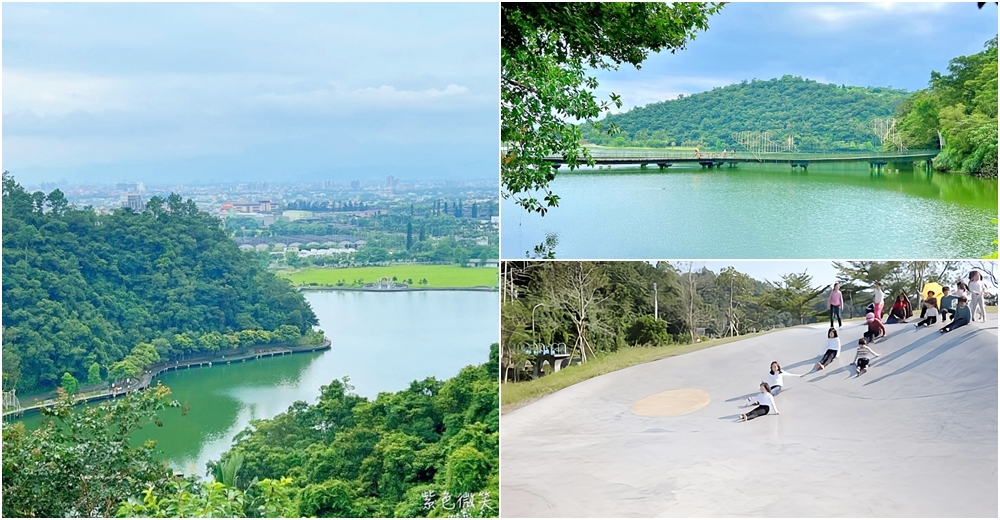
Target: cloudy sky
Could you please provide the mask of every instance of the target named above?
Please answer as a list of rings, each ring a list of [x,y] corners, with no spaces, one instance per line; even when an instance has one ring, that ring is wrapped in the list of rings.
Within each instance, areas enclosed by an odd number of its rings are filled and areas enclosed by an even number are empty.
[[[3,5],[2,66],[3,167],[21,182],[213,181],[383,178],[390,174],[402,179],[488,179],[497,178],[499,34],[498,4],[8,4]]]
[[[985,42],[997,35],[997,6],[991,3],[979,10],[974,2],[956,3],[730,3],[709,20],[709,30],[701,33],[682,51],[650,56],[639,71],[628,64],[615,72],[597,72],[602,98],[612,91],[623,96],[623,109],[700,92],[750,79],[770,79],[789,74],[827,83],[901,88],[913,91],[926,87],[932,70],[946,71],[949,59],[982,51]]]

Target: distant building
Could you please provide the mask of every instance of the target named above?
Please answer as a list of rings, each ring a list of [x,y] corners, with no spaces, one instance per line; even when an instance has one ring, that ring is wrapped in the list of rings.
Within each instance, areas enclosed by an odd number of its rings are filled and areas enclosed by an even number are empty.
[[[360,181],[358,180],[352,180],[351,183],[351,189],[354,190],[359,190],[360,188]]]
[[[283,218],[289,221],[294,221],[313,218],[313,214],[311,211],[297,210],[286,210],[281,213]]]
[[[391,175],[386,177],[386,183],[385,187],[389,189],[393,189],[394,188],[398,185],[399,181],[398,179]]]
[[[144,191],[144,184],[139,182],[130,182],[128,183],[117,183],[115,188],[119,191],[136,193],[140,193]]]
[[[145,208],[145,202],[141,194],[137,193],[127,193],[122,198],[122,207],[130,208],[136,212],[142,212]]]
[[[273,206],[270,200],[262,200],[254,202],[242,199],[239,201],[232,203],[232,209],[237,212],[242,213],[268,213],[273,211]]]

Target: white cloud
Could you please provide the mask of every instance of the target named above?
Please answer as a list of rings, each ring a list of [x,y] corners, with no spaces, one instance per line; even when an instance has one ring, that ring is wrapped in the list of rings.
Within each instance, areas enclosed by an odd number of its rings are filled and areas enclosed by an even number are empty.
[[[326,113],[330,112],[353,113],[364,110],[379,109],[406,109],[419,111],[432,110],[443,110],[467,106],[469,102],[483,101],[481,96],[470,95],[470,89],[462,85],[448,84],[442,89],[433,88],[420,90],[400,89],[390,85],[382,85],[375,87],[350,88],[340,83],[333,83],[325,88],[285,93],[266,92],[255,96],[255,100],[267,106],[297,110],[318,110]]]
[[[613,75],[600,80],[600,86],[597,92],[599,99],[606,99],[611,92],[621,94],[623,103],[621,109],[613,108],[612,113],[624,112],[636,107],[667,100],[675,99],[682,94],[686,96],[731,84],[737,81],[731,78],[694,76],[663,76],[641,81],[616,80]]]
[[[889,18],[909,15],[939,12],[946,8],[947,3],[913,2],[882,2],[878,3],[830,3],[802,4],[793,12],[808,21],[821,24],[812,28],[829,29],[839,29],[851,24],[863,24],[880,23]],[[804,24],[803,28],[810,26]]]
[[[323,83],[299,77],[255,74],[150,74],[130,76],[104,76],[5,69],[3,76],[3,107],[5,115],[29,113],[42,118],[82,112],[94,114],[112,111],[127,112],[142,116],[161,115],[173,117],[183,114],[218,116],[226,114],[237,116],[256,111],[269,111],[333,115],[354,114],[368,110],[400,110],[422,112],[450,112],[490,102],[493,98],[487,94],[476,94],[464,85],[449,83],[437,88],[408,89],[386,84],[375,86],[350,86],[338,81]]]

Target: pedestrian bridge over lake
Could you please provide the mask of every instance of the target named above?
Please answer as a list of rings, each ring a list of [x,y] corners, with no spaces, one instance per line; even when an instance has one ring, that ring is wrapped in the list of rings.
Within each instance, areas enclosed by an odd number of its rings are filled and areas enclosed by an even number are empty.
[[[638,165],[644,168],[649,165],[657,165],[661,170],[675,164],[695,163],[707,168],[727,166],[734,167],[739,163],[785,163],[793,167],[807,168],[809,164],[828,163],[861,163],[868,162],[871,168],[881,170],[888,164],[910,164],[922,161],[929,168],[940,150],[907,150],[896,152],[859,151],[855,152],[775,153],[758,153],[738,151],[713,152],[675,151],[670,150],[590,149],[595,166]],[[550,156],[545,159],[558,167],[567,164],[566,158],[559,156]]]

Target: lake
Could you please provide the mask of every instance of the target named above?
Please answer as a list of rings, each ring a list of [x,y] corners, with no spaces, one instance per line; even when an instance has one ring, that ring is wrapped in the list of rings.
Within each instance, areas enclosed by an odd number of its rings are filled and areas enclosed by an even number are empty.
[[[452,377],[464,366],[488,362],[489,345],[499,341],[499,305],[497,293],[480,291],[430,291],[390,292],[331,291],[304,293],[332,344],[331,350],[317,353],[292,355],[168,373],[159,379],[172,390],[172,398],[191,407],[185,417],[176,408],[163,413],[164,427],[148,426],[135,437],[137,441],[149,438],[156,440],[158,449],[173,469],[204,477],[207,461],[215,460],[230,447],[232,438],[255,419],[270,418],[283,412],[296,400],[314,403],[322,386],[348,375],[358,395],[374,399],[379,393],[403,390],[413,381],[432,376],[442,380]],[[37,415],[24,419],[28,427],[34,427],[42,419]]]
[[[990,221],[997,218],[997,180],[958,174],[927,173],[921,167],[910,172],[871,174],[868,165],[811,165],[807,171],[793,170],[787,165],[744,164],[705,171],[696,166],[673,166],[664,173],[654,169],[587,170],[561,173],[550,186],[561,199],[560,204],[543,217],[527,213],[508,198],[502,201],[502,258],[522,258],[550,232],[558,235],[557,259],[597,259],[817,258],[860,259],[885,258],[978,258],[993,251],[998,227]]]

